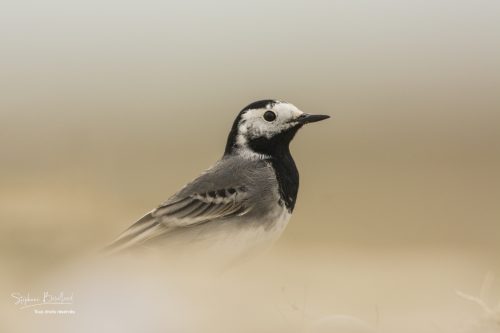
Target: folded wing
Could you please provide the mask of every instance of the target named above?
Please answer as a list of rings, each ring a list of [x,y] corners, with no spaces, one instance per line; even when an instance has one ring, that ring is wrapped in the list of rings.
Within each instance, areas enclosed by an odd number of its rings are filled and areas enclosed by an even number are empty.
[[[144,244],[176,229],[193,227],[197,225],[221,219],[245,215],[253,209],[252,200],[248,200],[251,196],[259,195],[255,183],[272,176],[270,168],[266,163],[260,162],[250,163],[236,159],[231,160],[222,160],[215,166],[187,185],[175,195],[155,209],[144,216],[121,234],[107,249],[114,252]]]

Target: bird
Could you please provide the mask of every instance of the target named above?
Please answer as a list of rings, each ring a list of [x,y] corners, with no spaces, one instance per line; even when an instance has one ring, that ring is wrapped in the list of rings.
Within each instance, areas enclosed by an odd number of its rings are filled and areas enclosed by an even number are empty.
[[[223,155],[214,165],[181,189],[167,200],[145,215],[123,232],[106,250],[113,253],[140,248],[162,248],[169,245],[178,254],[188,248],[203,252],[214,249],[220,253],[230,254],[235,257],[242,256],[260,248],[267,248],[279,238],[289,221],[295,207],[299,186],[299,173],[291,154],[289,146],[297,131],[307,124],[327,119],[329,115],[316,115],[303,112],[293,104],[275,99],[267,99],[254,102],[243,108],[238,114],[230,130]]]

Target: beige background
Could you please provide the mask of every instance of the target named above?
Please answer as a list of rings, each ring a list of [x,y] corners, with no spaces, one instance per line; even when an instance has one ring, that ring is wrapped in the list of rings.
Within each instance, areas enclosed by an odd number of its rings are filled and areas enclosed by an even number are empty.
[[[381,328],[411,327],[418,331],[432,331],[426,323],[442,320],[441,331],[465,318],[473,320],[481,311],[454,295],[455,288],[476,294],[487,271],[500,275],[500,3],[496,1],[256,1],[252,2],[224,1],[155,2],[151,1],[3,1],[0,12],[0,166],[0,268],[6,297],[19,286],[30,286],[36,276],[67,264],[77,255],[99,249],[142,214],[161,202],[221,156],[231,121],[242,107],[256,99],[275,98],[290,101],[306,112],[331,114],[332,120],[302,129],[291,148],[301,174],[301,185],[296,212],[274,254],[292,266],[299,286],[321,276],[328,291],[315,296],[324,313],[346,313],[374,323],[373,307],[386,308]],[[497,284],[489,300],[498,299],[500,292]],[[329,285],[335,276],[342,287]]]

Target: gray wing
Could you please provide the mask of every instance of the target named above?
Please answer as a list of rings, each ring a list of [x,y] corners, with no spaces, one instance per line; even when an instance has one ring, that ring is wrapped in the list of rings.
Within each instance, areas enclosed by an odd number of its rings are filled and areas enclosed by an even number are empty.
[[[164,203],[143,217],[124,232],[109,246],[110,250],[116,251],[143,244],[166,234],[178,228],[196,227],[197,225],[232,217],[245,215],[256,209],[260,202],[266,199],[266,195],[274,191],[270,184],[275,177],[271,167],[265,161],[250,161],[237,157],[222,159],[213,167],[205,172]]]

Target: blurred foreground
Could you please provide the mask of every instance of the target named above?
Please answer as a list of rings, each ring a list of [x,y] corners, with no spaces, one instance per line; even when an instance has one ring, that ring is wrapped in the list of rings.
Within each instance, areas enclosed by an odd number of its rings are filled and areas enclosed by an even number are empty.
[[[494,280],[494,263],[486,259],[478,253],[433,249],[425,251],[406,251],[314,248],[290,248],[278,247],[269,254],[221,271],[206,269],[211,265],[192,267],[191,263],[173,264],[159,258],[146,258],[138,256],[81,258],[44,274],[33,274],[16,281],[2,281],[2,332],[26,332],[34,330],[49,332],[204,332],[304,332],[353,333],[379,332],[494,333],[499,332],[500,309],[497,304],[500,299],[500,283]],[[71,305],[43,305],[22,309],[9,294],[16,291],[33,297],[44,292],[72,294]],[[74,314],[36,314],[35,310],[42,311],[47,309],[74,310]]]

